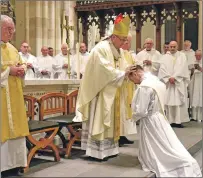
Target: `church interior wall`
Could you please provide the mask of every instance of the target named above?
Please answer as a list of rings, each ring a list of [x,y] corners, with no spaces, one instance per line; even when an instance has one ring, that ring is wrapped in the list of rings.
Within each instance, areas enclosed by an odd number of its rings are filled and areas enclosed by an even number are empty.
[[[59,53],[60,51],[61,44],[66,42],[67,35],[65,27],[61,31],[61,24],[66,24],[65,18],[62,18],[62,13],[69,13],[69,25],[74,26],[74,30],[70,30],[70,48],[75,49],[75,44],[78,42],[83,42],[82,23],[77,24],[78,18],[74,8],[76,2],[72,1],[54,1],[16,1],[15,5],[16,27],[16,32],[15,36],[14,45],[19,49],[22,42],[25,41],[29,43],[31,47],[31,52],[35,55],[41,55],[41,47],[44,45],[53,47],[55,54]],[[156,47],[156,27],[149,21],[147,21],[142,28],[141,33],[141,45],[143,46],[145,39],[149,37],[153,39]],[[202,3],[203,2],[199,1],[199,16],[198,23],[199,21],[198,30],[198,48],[202,50]],[[130,30],[133,37],[131,49],[136,50],[136,32],[135,28]],[[161,27],[161,51],[165,40],[165,23]],[[182,38],[184,42],[184,24],[182,24]],[[99,41],[98,36],[95,42]]]
[[[154,43],[154,48],[156,48],[156,36],[155,32],[156,34],[155,28],[156,30],[155,26],[152,21],[149,20],[151,19],[147,19],[147,20],[142,27],[141,34],[141,45],[143,48],[145,40],[145,39],[149,38],[153,39]]]
[[[198,48],[202,50],[203,46],[202,45],[202,24],[203,26],[202,21],[202,14],[203,16],[202,12],[202,8],[203,4],[202,1],[203,0],[199,1],[199,22],[198,29],[199,27],[198,32],[199,33],[198,40],[199,38],[198,43]]]

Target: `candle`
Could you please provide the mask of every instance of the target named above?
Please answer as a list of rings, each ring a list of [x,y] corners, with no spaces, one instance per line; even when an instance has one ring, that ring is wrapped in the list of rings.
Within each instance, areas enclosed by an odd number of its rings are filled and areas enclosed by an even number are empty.
[[[80,79],[80,58],[79,49],[80,47],[78,42],[76,45],[76,58],[77,62],[76,60],[77,68],[77,79]]]
[[[70,6],[70,1],[67,1],[65,5],[65,16],[69,16]]]

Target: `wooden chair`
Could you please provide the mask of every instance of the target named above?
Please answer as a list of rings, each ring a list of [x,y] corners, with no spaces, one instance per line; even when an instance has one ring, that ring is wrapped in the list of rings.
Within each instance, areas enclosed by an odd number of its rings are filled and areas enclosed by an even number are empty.
[[[28,154],[27,168],[26,166],[23,171],[24,173],[28,171],[30,164],[31,161],[34,156],[38,150],[45,149],[46,147],[50,147],[52,150],[54,154],[55,161],[60,161],[60,159],[59,152],[57,148],[53,143],[54,138],[56,135],[58,131],[59,127],[58,123],[45,121],[38,121],[34,120],[34,105],[37,101],[37,99],[33,97],[25,95],[24,94],[24,98],[27,110],[27,112],[26,110],[27,116],[30,120],[28,122],[30,134],[26,138],[26,145],[29,151]],[[46,133],[46,136],[38,140],[37,140],[32,136],[35,134],[39,134],[41,133]]]
[[[71,156],[71,151],[72,147],[75,142],[75,141],[79,141],[81,137],[81,132],[82,124],[80,123],[75,123],[73,122],[72,124],[67,126],[68,131],[69,129],[70,135],[70,139],[68,143],[66,151],[66,155],[64,156],[69,157]],[[75,117],[76,105],[77,98],[78,94],[78,90],[76,90],[68,94],[67,95],[67,102],[68,112],[67,110],[68,115],[72,116],[73,119]]]
[[[59,129],[57,134],[58,134],[63,144],[63,148],[59,150],[62,151],[62,155],[63,154],[65,150],[65,157],[70,157],[70,152],[75,139],[74,136],[78,138],[78,133],[75,132],[73,128],[73,125],[76,124],[72,121],[75,116],[75,114],[73,113],[67,114],[68,112],[67,102],[67,98],[71,101],[70,97],[66,96],[66,94],[60,93],[49,93],[40,97],[39,102],[39,106],[40,120],[51,121],[57,122],[59,125]],[[66,139],[62,132],[60,131],[65,127],[66,127],[71,135],[71,140]],[[53,114],[63,114],[58,116],[53,116]],[[77,95],[77,92],[75,92],[75,95]],[[48,118],[44,118],[47,116],[48,116]],[[73,99],[73,95],[71,95],[72,97]]]

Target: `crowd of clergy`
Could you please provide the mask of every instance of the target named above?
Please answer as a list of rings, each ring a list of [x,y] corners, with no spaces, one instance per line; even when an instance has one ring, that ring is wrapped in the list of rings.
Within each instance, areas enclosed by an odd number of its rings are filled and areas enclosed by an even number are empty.
[[[127,40],[123,46],[123,50],[128,51],[132,57],[133,63],[143,66],[145,71],[149,71],[153,74],[160,78],[160,80],[166,83],[169,76],[173,76],[174,77],[169,79],[170,83],[175,83],[174,78],[178,77],[182,84],[176,88],[176,93],[181,92],[182,94],[180,99],[178,93],[176,98],[171,97],[170,88],[167,92],[165,107],[166,114],[172,126],[181,128],[184,126],[181,124],[190,120],[201,122],[202,120],[202,53],[200,49],[195,51],[191,48],[192,44],[189,40],[185,40],[184,47],[181,51],[178,51],[178,46],[175,41],[167,42],[164,44],[162,52],[157,51],[154,47],[154,41],[150,38],[146,38],[143,48],[136,51],[131,50],[131,41],[134,40],[129,33]],[[77,54],[71,54],[70,50],[67,44],[62,44],[60,53],[54,56],[53,53],[53,48],[44,46],[41,49],[41,56],[34,57],[30,52],[30,47],[28,43],[24,42],[21,46],[19,53],[23,61],[27,65],[27,69],[25,77],[26,80],[33,79],[59,79],[64,80],[69,79],[68,74],[68,70],[69,66],[71,71],[70,79],[77,79],[77,63],[80,62],[80,79],[84,73],[88,60],[89,52],[87,52],[87,48],[85,43],[80,43],[79,54],[79,60]],[[70,59],[70,64],[68,64],[68,52]],[[187,102],[183,102],[185,97],[187,98]]]
[[[60,79],[62,80],[69,79],[68,73],[69,71],[67,70],[70,70],[70,78],[72,79],[76,79],[77,77],[77,65],[78,61],[80,61],[79,63],[80,67],[79,71],[81,75],[82,76],[84,72],[86,64],[87,64],[89,52],[88,54],[87,50],[86,45],[87,44],[83,43],[80,44],[79,55],[75,54],[71,54],[71,50],[69,48],[67,44],[62,44],[61,47],[61,52],[58,54],[54,56],[54,49],[51,47],[43,46],[41,49],[41,55],[36,57],[30,53],[31,49],[31,48],[28,43],[24,42],[23,42],[20,48],[20,52],[19,53],[22,58],[23,62],[26,63],[27,67],[27,71],[25,76],[25,80],[42,79]],[[69,62],[70,60],[70,64],[68,64]]]

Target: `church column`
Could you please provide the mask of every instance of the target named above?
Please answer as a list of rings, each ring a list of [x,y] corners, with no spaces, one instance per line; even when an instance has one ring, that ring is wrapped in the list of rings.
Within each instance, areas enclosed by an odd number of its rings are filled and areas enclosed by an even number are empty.
[[[29,36],[29,24],[30,26],[29,22],[29,18],[30,18],[29,14],[30,8],[29,7],[30,3],[29,5],[30,2],[29,1],[25,1],[25,40],[29,45],[29,39],[30,41]]]
[[[13,9],[15,13],[16,23],[15,25],[16,31],[14,34],[13,39],[12,38],[11,43],[18,49],[20,49],[21,43],[25,41],[25,17],[26,19],[25,10],[25,2],[23,1],[18,1],[20,2],[16,2],[14,8],[16,9]]]
[[[62,9],[61,8],[61,3],[63,3],[63,1],[55,1],[55,51],[57,55],[60,51],[61,45],[61,28],[60,24],[61,20],[61,15],[60,17]]]
[[[202,24],[203,26],[202,22],[203,18],[202,20],[202,15],[203,5],[202,1],[199,1],[199,13],[198,28],[199,28],[198,31],[198,49],[202,50],[202,46],[203,48],[202,43],[202,39],[203,41],[202,34]]]
[[[48,1],[48,10],[49,14],[48,25],[48,44],[49,46],[54,48],[54,52],[55,50],[55,2],[57,1]]]
[[[141,23],[141,19],[140,21],[141,17],[140,12],[139,10],[136,10],[136,48],[142,48],[141,43],[141,27],[142,29]]]
[[[29,37],[30,45],[32,49],[33,54],[37,56],[41,55],[42,39],[42,23],[41,12],[42,2],[38,1],[29,1],[30,4],[29,9],[30,9],[29,14],[30,19],[29,20],[29,25],[30,23],[29,30]]]
[[[42,42],[43,46],[47,46],[51,44],[48,44],[48,1],[42,1],[42,31],[43,29],[42,38]]]
[[[70,44],[70,48],[73,49],[75,45],[74,30],[76,29],[77,23],[75,20],[75,16],[77,15],[75,12],[74,5],[75,7],[76,3],[75,1],[69,1],[70,4],[69,9],[69,26],[73,26],[73,29],[71,30],[69,30],[69,36]]]
[[[178,44],[178,49],[181,50],[182,50],[182,30],[183,32],[182,23],[183,19],[182,21],[182,15],[180,3],[175,3],[175,6],[177,15],[176,30],[176,40]]]

